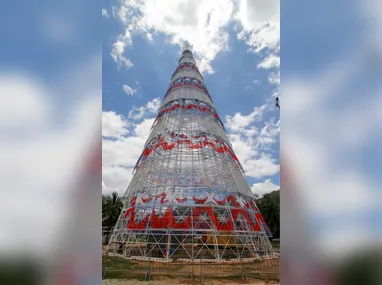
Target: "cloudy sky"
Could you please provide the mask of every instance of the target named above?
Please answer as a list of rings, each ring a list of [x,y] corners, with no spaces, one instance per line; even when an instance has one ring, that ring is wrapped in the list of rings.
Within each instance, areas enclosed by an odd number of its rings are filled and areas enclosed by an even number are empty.
[[[113,1],[102,9],[103,23],[103,108],[102,116],[103,150],[103,193],[115,192],[124,193],[132,176],[132,170],[142,151],[150,129],[167,88],[172,74],[176,69],[183,41],[187,40],[192,44],[195,58],[220,116],[224,122],[235,151],[245,170],[248,182],[254,193],[261,195],[279,188],[279,133],[280,129],[279,112],[275,105],[275,98],[278,94],[280,79],[279,67],[280,63],[279,50],[280,46],[279,9],[279,1],[242,1],[228,0],[206,1],[157,1],[153,0],[139,1]]]

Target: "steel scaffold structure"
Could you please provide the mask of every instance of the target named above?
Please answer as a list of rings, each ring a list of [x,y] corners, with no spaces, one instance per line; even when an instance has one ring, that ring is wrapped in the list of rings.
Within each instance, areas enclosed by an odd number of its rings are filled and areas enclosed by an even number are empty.
[[[124,206],[109,242],[107,253],[131,259],[166,262],[176,260],[198,262],[231,262],[272,257],[272,249],[268,238],[271,234],[255,202],[255,198],[246,182],[241,164],[235,154],[226,134],[224,126],[216,111],[211,97],[204,83],[203,76],[199,71],[189,45],[186,43],[176,71],[172,75],[170,84],[142,153],[135,167],[134,174],[123,198]]]

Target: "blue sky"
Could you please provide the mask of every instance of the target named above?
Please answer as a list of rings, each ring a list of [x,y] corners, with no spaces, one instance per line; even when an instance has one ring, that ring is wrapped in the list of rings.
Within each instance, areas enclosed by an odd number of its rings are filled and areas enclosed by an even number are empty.
[[[182,42],[187,39],[193,46],[194,54],[218,112],[225,125],[234,149],[246,171],[248,184],[259,195],[279,189],[279,111],[275,106],[275,97],[278,93],[279,77],[279,47],[278,8],[277,0],[261,7],[269,17],[261,21],[250,21],[257,12],[256,2],[245,7],[241,4],[228,0],[200,4],[190,1],[164,2],[161,7],[162,14],[154,12],[159,9],[155,1],[138,2],[137,6],[133,7],[128,3],[112,2],[110,6],[104,6],[103,13],[103,155],[103,174],[104,192],[117,191],[122,194],[126,189],[131,178],[132,169],[141,152],[153,119],[166,91],[172,74],[176,69],[180,55]],[[126,16],[124,11],[130,11],[132,16]]]

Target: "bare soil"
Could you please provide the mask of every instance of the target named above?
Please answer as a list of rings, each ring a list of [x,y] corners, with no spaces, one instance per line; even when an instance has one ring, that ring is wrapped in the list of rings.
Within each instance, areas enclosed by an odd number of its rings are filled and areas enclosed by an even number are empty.
[[[280,284],[278,280],[279,260],[275,259],[259,262],[255,262],[244,264],[246,273],[251,272],[246,281],[241,281],[241,275],[243,268],[230,264],[210,264],[190,265],[182,263],[157,263],[151,264],[151,281],[143,281],[148,263],[144,261],[135,261],[116,258],[112,258],[104,256],[104,260],[108,260],[108,268],[116,270],[108,273],[105,280],[103,280],[103,284],[116,285],[170,285],[181,284],[185,285],[190,284],[200,284],[200,277],[204,274],[203,285],[228,285],[251,284],[257,285],[274,284]],[[191,275],[195,276],[193,281]]]
[[[109,279],[103,280],[102,284],[105,285],[180,285],[178,284],[187,285],[191,285],[201,284],[198,282],[193,282],[188,279],[176,278],[161,278],[161,279],[149,281],[142,281],[133,279],[131,280],[113,279]],[[280,283],[271,282],[254,280],[243,281],[225,280],[217,280],[209,279],[204,282],[204,285],[241,285],[245,284],[258,285],[272,284],[276,285],[280,285]]]

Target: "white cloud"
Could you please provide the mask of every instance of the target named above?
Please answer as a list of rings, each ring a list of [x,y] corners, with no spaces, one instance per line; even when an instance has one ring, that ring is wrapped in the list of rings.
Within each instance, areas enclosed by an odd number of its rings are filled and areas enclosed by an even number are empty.
[[[27,131],[31,131],[35,132],[45,126],[51,113],[49,111],[49,105],[44,97],[47,92],[44,86],[38,83],[38,81],[31,77],[17,74],[0,74],[0,94],[8,94],[8,96],[4,96],[4,99],[0,105],[0,118],[1,122],[0,129],[8,129],[23,128],[23,132]],[[28,129],[24,127],[28,125]]]
[[[146,141],[148,137],[155,118],[144,118],[147,116],[153,116],[157,112],[161,102],[159,97],[147,102],[144,106],[136,108],[134,107],[129,113],[128,119],[135,121],[142,119],[144,120],[138,123],[129,121],[122,116],[113,112],[103,112],[103,123],[102,160],[102,164],[103,174],[102,172],[103,183],[102,190],[104,194],[109,194],[116,190],[122,196],[127,188],[129,183],[133,176],[133,170],[136,163],[143,150]],[[130,134],[128,131],[128,127],[133,129]]]
[[[133,109],[129,112],[128,117],[129,119],[136,120],[142,119],[145,115],[145,110],[146,110],[145,106],[143,106],[136,108],[137,107],[133,107]]]
[[[128,134],[128,129],[126,128],[130,125],[129,124],[123,117],[124,116],[119,115],[112,111],[105,111],[107,112],[102,112],[102,136],[107,137],[119,137]]]
[[[244,29],[238,36],[239,39],[243,40],[250,46],[250,50],[257,53],[261,52],[265,49],[269,50],[273,52],[278,52],[280,48],[280,24],[277,22],[271,23],[267,22],[269,23],[264,23],[258,27],[253,30],[247,31]]]
[[[236,16],[241,23],[245,31],[251,31],[257,28],[263,24],[261,23],[274,22],[279,22],[280,14],[280,0],[271,0],[267,1],[259,0],[239,0],[239,10]]]
[[[238,12],[235,16],[237,21],[240,23],[243,29],[238,38],[244,39],[248,45],[250,45],[255,52],[259,52],[265,48],[276,51],[279,49],[280,35],[280,0],[274,0],[265,1],[261,0],[240,0]]]
[[[119,8],[118,17],[126,24],[126,30],[130,33],[143,33],[147,39],[152,40],[152,34],[161,33],[168,35],[172,44],[182,45],[184,40],[188,40],[192,45],[201,72],[213,73],[211,62],[220,51],[227,50],[228,34],[225,28],[231,19],[234,8],[233,1],[229,0],[204,1],[202,2],[194,0],[163,1],[159,3],[154,0],[147,0],[143,1],[125,1],[123,5]]]
[[[261,0],[253,0],[249,1],[245,0],[239,0],[239,10],[236,16],[237,21],[241,24],[242,30],[238,35],[239,39],[244,40],[249,47],[249,50],[255,53],[259,53],[261,52],[267,54],[258,64],[258,68],[271,69],[275,68],[279,69],[280,65],[280,58],[279,54],[280,46],[280,0],[274,0],[267,1]],[[272,72],[267,80],[272,84],[275,84],[277,89],[280,82],[280,77],[278,72]]]
[[[126,46],[131,45],[131,34],[142,34],[148,41],[153,41],[152,35],[160,33],[168,36],[168,42],[181,46],[186,39],[191,43],[201,72],[214,73],[211,63],[216,57],[219,52],[228,50],[228,24],[233,21],[237,21],[242,29],[238,37],[243,40],[249,45],[251,50],[257,53],[265,49],[270,49],[275,53],[279,51],[280,32],[279,17],[280,5],[278,0],[265,1],[261,0],[250,1],[244,0],[212,0],[208,1],[186,0],[159,1],[153,0],[141,0],[137,1],[125,0],[119,8],[113,8],[113,15],[121,21],[126,27],[125,34],[118,37],[114,45],[112,55],[115,61],[123,65],[131,65],[130,61],[123,56],[124,51]],[[274,60],[272,64],[276,64]]]
[[[102,194],[109,194],[115,191],[121,196],[123,195],[127,188],[133,176],[133,168],[129,168],[118,166],[110,165],[112,166],[106,166],[102,168],[102,173],[103,185]]]
[[[135,135],[135,133],[128,137],[123,137],[117,140],[113,140],[103,139],[103,166],[121,166],[130,168],[134,167],[137,160],[143,149],[146,137],[144,138]]]
[[[279,141],[280,125],[279,120],[276,124],[272,119],[265,123],[261,123],[263,119],[263,115],[267,110],[267,105],[262,105],[264,106],[257,107],[248,115],[242,115],[241,113],[237,113],[233,116],[227,116],[225,125],[228,132],[231,143],[236,154],[244,169],[247,176],[259,178],[265,176],[270,176],[278,173],[280,168],[276,160],[271,157],[271,155],[266,153],[268,151],[272,151],[271,146]],[[259,127],[263,124],[262,128]]]
[[[114,43],[112,48],[111,55],[114,60],[118,65],[118,67],[122,67],[131,68],[133,65],[130,60],[125,57],[124,55],[126,46],[131,45],[131,36],[127,29],[124,35],[119,35],[116,42]]]
[[[266,23],[260,28],[249,33],[246,33],[244,29],[240,35],[239,33],[239,38],[243,39],[250,46],[250,50],[256,53],[260,53],[261,51],[266,50],[267,55],[258,63],[257,67],[265,69],[277,69],[277,71],[270,73],[268,77],[268,82],[275,85],[278,93],[278,87],[280,83],[280,58],[279,54],[280,44],[280,34],[279,23]]]
[[[279,142],[280,126],[280,120],[276,123],[273,122],[273,120],[269,120],[271,121],[266,122],[264,126],[261,130],[259,134],[256,139],[256,147],[264,149],[269,145],[274,143]]]
[[[136,93],[137,90],[132,88],[131,87],[127,85],[123,85],[122,87],[124,91],[127,95],[131,95],[131,96]]]
[[[147,138],[149,135],[151,127],[154,122],[155,118],[149,118],[151,119],[146,119],[142,122],[140,124],[136,125],[135,131],[135,135],[141,138]],[[143,147],[142,145],[142,149],[143,151]]]
[[[237,113],[233,116],[226,116],[226,127],[232,131],[243,132],[248,132],[248,129],[246,129],[252,122],[261,120],[264,112],[267,106],[263,105],[259,107],[255,107],[253,112],[252,112],[248,115],[244,116],[240,113]]]
[[[273,183],[272,183],[271,179],[266,179],[265,181],[260,183],[256,183],[252,185],[251,189],[253,193],[259,195],[259,197],[261,197],[265,194],[272,192],[272,191],[280,189],[280,186]]]
[[[160,106],[161,102],[160,98],[156,98],[151,101],[149,101],[146,105],[147,110],[151,113],[156,113],[158,110]]]
[[[253,157],[258,154],[257,150],[254,147],[253,140],[251,137],[247,137],[243,138],[244,137],[238,134],[229,134],[229,139],[238,158],[241,163],[245,165],[245,160],[246,162],[249,158]]]
[[[121,137],[116,140],[112,140],[104,139],[102,148],[103,156],[102,164],[103,166],[103,171],[102,175],[103,179],[103,193],[107,194],[116,191],[122,195],[125,191],[132,177],[132,172],[137,161],[143,150],[146,141],[149,135],[151,127],[154,121],[154,118],[144,119],[140,124],[134,124],[135,128],[131,136],[125,137]]]
[[[274,84],[278,86],[280,83],[280,70],[276,71],[278,72],[273,72],[269,75],[268,79],[271,84]]]
[[[280,66],[280,57],[272,53],[272,54],[263,59],[263,61],[259,63],[257,67],[259,68],[268,69],[275,68],[279,68]]]
[[[129,112],[128,117],[129,118],[133,120],[139,120],[148,115],[156,114],[160,106],[161,102],[160,98],[155,98],[147,103],[145,106],[138,107],[133,107],[133,109]]]
[[[147,32],[145,36],[148,41],[153,42],[152,34],[148,32]]]
[[[251,158],[244,161],[243,166],[246,176],[257,178],[260,178],[264,176],[270,176],[274,175],[278,173],[280,169],[280,165],[276,164],[276,159],[271,158],[270,156],[263,153],[257,158]]]
[[[107,10],[103,8],[102,11],[102,16],[106,18],[110,18],[109,17]]]
[[[87,190],[87,184],[84,179],[83,164],[93,144],[101,108],[100,96],[102,91],[100,87],[98,78],[100,67],[99,55],[80,61],[76,67],[68,66],[65,71],[61,66],[49,81],[49,85],[44,84],[44,80],[35,75],[14,70],[0,70],[0,92],[5,95],[0,108],[1,119],[0,128],[3,135],[0,145],[0,153],[2,158],[0,162],[2,193],[0,204],[0,247],[1,255],[7,258],[6,254],[18,255],[28,253],[47,258],[57,247],[55,237],[63,234],[62,230],[66,227],[64,219],[69,213],[68,201],[72,202],[71,196]],[[68,104],[62,104],[62,89],[69,90],[76,99]],[[77,73],[86,75],[82,80],[78,81]],[[83,179],[81,189],[76,188],[80,179]],[[26,227],[18,227],[21,222]],[[92,192],[97,193],[96,186]]]

